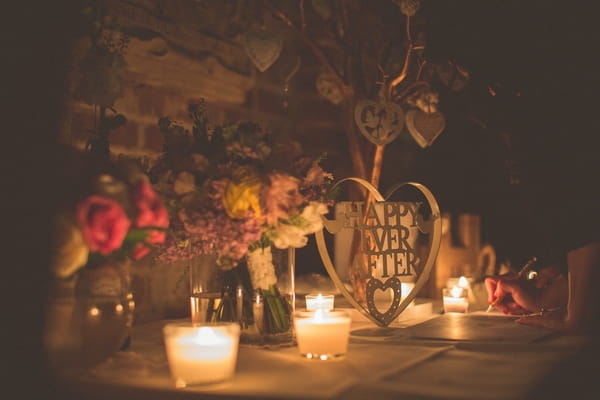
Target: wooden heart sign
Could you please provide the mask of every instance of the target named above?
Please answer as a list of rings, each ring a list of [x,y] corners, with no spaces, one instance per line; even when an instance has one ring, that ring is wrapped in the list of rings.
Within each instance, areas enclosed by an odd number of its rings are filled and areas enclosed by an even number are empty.
[[[264,29],[258,30],[251,30],[247,32],[242,36],[242,40],[246,53],[254,65],[262,72],[268,69],[279,57],[281,53],[283,45],[283,40],[279,35]]]
[[[358,231],[361,242],[359,248],[366,267],[365,275],[360,277],[366,281],[365,300],[355,298],[356,291],[350,292],[338,274],[339,269],[334,266],[325,243],[324,229],[315,233],[319,253],[329,275],[337,288],[355,308],[376,324],[385,327],[395,320],[414,299],[419,291],[427,281],[439,249],[441,238],[441,220],[438,204],[431,192],[421,184],[409,182],[394,186],[385,198],[369,183],[363,179],[351,177],[341,180],[334,185],[333,189],[344,182],[358,183],[367,189],[373,198],[371,202],[352,201],[340,202],[336,208],[335,219],[323,218],[324,226],[329,233],[335,235],[350,231],[352,235]],[[405,186],[411,186],[421,193],[429,207],[429,217],[425,218],[421,210],[424,202],[388,201],[396,191]],[[419,235],[427,235],[429,252],[425,255],[416,252],[415,244]],[[391,296],[386,309],[380,310],[377,294],[391,290]],[[414,286],[409,293],[402,293],[401,278],[414,278]]]
[[[377,145],[384,145],[389,143],[395,139],[403,129],[405,119],[403,110],[397,103],[386,102],[380,103],[369,100],[362,100],[356,105],[354,114],[355,122],[361,133],[364,136],[371,142]]]
[[[437,138],[445,128],[445,116],[441,112],[427,113],[419,109],[411,109],[406,114],[406,125],[409,132],[416,142],[423,148],[430,146]]]

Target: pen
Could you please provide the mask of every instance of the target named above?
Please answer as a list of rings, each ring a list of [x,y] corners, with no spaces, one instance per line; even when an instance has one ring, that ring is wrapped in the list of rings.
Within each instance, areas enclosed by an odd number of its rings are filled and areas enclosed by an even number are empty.
[[[531,269],[531,268],[538,260],[538,258],[534,256],[534,257],[530,258],[517,274],[516,278],[521,279],[525,278]],[[489,305],[486,311],[486,312],[490,312],[494,307],[494,306],[498,304],[503,300],[503,296],[499,296]]]

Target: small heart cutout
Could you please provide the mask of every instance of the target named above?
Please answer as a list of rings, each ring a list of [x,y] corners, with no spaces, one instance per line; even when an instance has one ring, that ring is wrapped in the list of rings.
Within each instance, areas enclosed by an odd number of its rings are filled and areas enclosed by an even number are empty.
[[[361,133],[371,142],[377,145],[384,145],[389,143],[395,139],[403,129],[405,117],[403,109],[398,104],[389,102],[379,103],[369,100],[362,100],[356,105],[354,114],[355,122]]]
[[[283,46],[283,42],[282,38],[274,33],[264,29],[252,30],[247,32],[242,36],[242,40],[246,53],[254,65],[262,72],[268,69],[280,56]]]
[[[394,290],[390,287],[386,289],[376,289],[374,293],[375,304],[379,312],[383,314],[391,307],[394,294]]]
[[[401,281],[395,277],[390,277],[384,284],[378,279],[372,278],[368,281],[366,289],[366,296],[367,306],[370,314],[387,326],[395,317],[401,300]],[[386,291],[388,289],[393,289],[393,295],[391,303],[386,312],[380,312],[376,305],[375,296],[375,292],[378,290]]]
[[[430,146],[437,138],[445,128],[445,115],[439,112],[428,114],[419,109],[412,109],[406,113],[406,125],[409,132],[416,142],[423,148]]]

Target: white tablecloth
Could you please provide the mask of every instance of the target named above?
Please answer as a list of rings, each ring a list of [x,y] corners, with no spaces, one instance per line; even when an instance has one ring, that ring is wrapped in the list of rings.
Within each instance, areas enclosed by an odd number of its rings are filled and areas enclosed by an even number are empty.
[[[270,349],[241,345],[235,376],[232,380],[219,384],[176,389],[169,375],[162,335],[162,326],[169,321],[158,321],[135,327],[131,347],[67,383],[75,391],[114,399],[139,397],[145,399],[214,398],[331,399],[524,399],[540,382],[557,362],[566,358],[582,345],[582,341],[572,337],[553,337],[542,341],[449,340],[415,337],[401,322],[382,330],[355,313],[353,331],[347,356],[343,359],[327,361],[308,360],[300,357],[296,346]]]

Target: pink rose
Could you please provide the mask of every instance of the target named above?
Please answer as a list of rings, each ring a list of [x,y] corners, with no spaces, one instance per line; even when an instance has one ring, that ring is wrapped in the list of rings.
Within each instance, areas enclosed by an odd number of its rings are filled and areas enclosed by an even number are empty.
[[[131,223],[125,212],[119,203],[111,199],[93,194],[77,205],[76,212],[77,220],[82,229],[84,240],[91,251],[96,251],[102,254],[106,255],[119,248],[120,248],[129,229]]]
[[[137,211],[137,215],[133,225],[137,228],[154,227],[168,228],[169,224],[169,215],[160,198],[154,191],[150,183],[145,180],[141,180],[136,186],[132,192],[131,197],[132,202]],[[165,231],[151,230],[148,236],[145,240],[145,243],[152,244],[157,244],[164,243],[166,239]],[[136,260],[146,255],[150,250],[139,242],[130,255]]]

